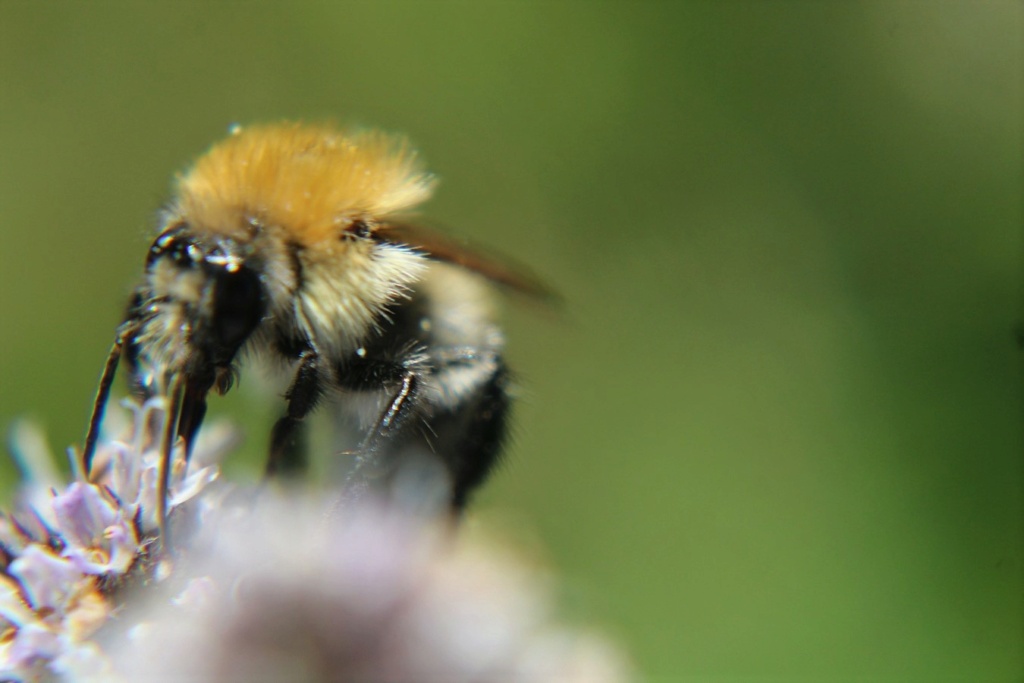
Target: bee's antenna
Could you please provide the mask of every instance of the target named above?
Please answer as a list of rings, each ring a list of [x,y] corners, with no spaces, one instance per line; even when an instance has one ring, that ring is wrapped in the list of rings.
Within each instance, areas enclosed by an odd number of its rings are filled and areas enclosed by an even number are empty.
[[[184,383],[181,375],[175,373],[168,397],[168,401],[160,446],[160,461],[158,473],[157,510],[157,518],[162,545],[165,550],[169,547],[170,539],[167,521],[170,478],[173,461],[173,449],[175,444]]]

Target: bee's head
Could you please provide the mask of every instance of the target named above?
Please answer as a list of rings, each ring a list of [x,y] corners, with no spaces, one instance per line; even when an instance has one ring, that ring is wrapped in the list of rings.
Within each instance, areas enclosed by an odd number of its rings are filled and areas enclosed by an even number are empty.
[[[265,316],[267,295],[260,274],[260,268],[250,246],[223,235],[210,235],[191,229],[187,223],[178,223],[163,231],[152,244],[147,256],[145,293],[140,302],[146,309],[140,312],[150,320],[139,343],[152,355],[154,364],[166,371],[197,371],[196,365],[205,369],[226,368]]]

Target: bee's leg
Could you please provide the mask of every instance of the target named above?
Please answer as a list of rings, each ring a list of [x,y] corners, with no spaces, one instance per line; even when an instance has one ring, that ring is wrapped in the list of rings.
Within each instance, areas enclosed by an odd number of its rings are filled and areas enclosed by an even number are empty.
[[[185,462],[189,463],[196,436],[204,420],[207,410],[207,395],[213,383],[212,379],[198,380],[194,378],[189,378],[184,387],[184,394],[178,426],[178,435],[183,438],[185,447]]]
[[[448,351],[439,350],[436,361],[437,369],[432,381],[440,387],[462,388],[452,392],[459,397],[457,401],[435,407],[431,414],[429,442],[448,470],[452,481],[451,506],[457,512],[464,509],[472,492],[483,483],[498,461],[507,435],[507,425],[511,402],[509,395],[509,371],[498,353],[468,349],[453,349]]]
[[[380,391],[385,388],[391,390],[387,402],[373,426],[355,451],[355,462],[346,479],[347,498],[354,499],[371,486],[371,482],[385,480],[393,468],[391,445],[399,439],[410,416],[413,415],[420,400],[422,376],[426,371],[422,355],[411,349],[394,356],[375,357],[355,356],[340,365],[337,372],[338,384],[344,388],[357,391]]]
[[[364,454],[374,453],[380,450],[381,446],[400,432],[417,401],[420,390],[420,381],[416,372],[412,370],[404,369],[398,380],[399,384],[398,388],[392,395],[377,421],[374,428],[364,439],[359,448],[360,452]]]
[[[79,465],[83,479],[87,479],[91,476],[92,461],[99,435],[100,428],[116,371],[123,349],[122,341],[119,336],[112,346],[102,372],[99,386],[96,393]]]
[[[307,467],[307,460],[303,422],[306,416],[313,410],[323,394],[324,378],[320,370],[319,357],[315,350],[308,349],[300,353],[298,370],[286,397],[288,403],[286,415],[279,419],[272,430],[270,449],[265,472],[266,477],[280,476],[293,476],[303,473]]]
[[[138,329],[139,321],[131,317],[120,326],[101,375],[100,383],[95,398],[79,465],[80,475],[86,480],[91,476],[92,461],[99,435],[100,429],[116,371],[123,352],[130,336]]]
[[[500,356],[496,352],[469,348],[432,349],[430,363],[413,353],[406,359],[371,360],[362,358],[347,364],[339,375],[347,389],[379,389],[382,383],[397,385],[373,430],[362,442],[347,483],[348,496],[357,496],[374,481],[387,478],[403,465],[391,460],[412,454],[410,447],[437,459],[447,472],[446,496],[453,511],[464,509],[471,492],[483,482],[498,460],[505,438],[510,402],[508,394],[509,374]],[[424,418],[427,428],[419,434],[405,428],[414,412]],[[439,391],[422,394],[423,376]]]
[[[158,470],[158,487],[156,509],[161,541],[164,549],[169,548],[171,543],[168,522],[168,512],[169,494],[173,464],[173,453],[179,420],[181,403],[185,381],[181,376],[175,376],[171,382],[167,399],[165,419],[160,442],[160,462]]]
[[[360,454],[368,456],[380,451],[383,446],[400,433],[419,398],[421,381],[419,377],[419,370],[400,361],[390,360],[366,360],[361,358],[359,362],[347,364],[339,382],[344,388],[356,390],[380,390],[385,387],[395,387],[373,428],[364,438],[357,449]]]

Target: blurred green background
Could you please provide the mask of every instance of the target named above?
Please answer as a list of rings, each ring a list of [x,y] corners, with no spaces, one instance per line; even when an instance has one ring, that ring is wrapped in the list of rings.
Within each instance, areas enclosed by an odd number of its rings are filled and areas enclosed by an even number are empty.
[[[55,446],[80,440],[96,379],[173,174],[236,122],[327,118],[407,132],[443,181],[426,214],[532,266],[565,293],[564,320],[509,304],[510,356],[524,387],[507,464],[481,496],[478,515],[516,521],[566,579],[571,610],[620,638],[648,679],[700,681],[847,680],[1010,681],[1024,677],[1024,456],[1022,352],[1014,336],[1023,319],[1022,4],[1018,2],[579,2],[25,3],[1,0],[0,28],[0,422],[28,413],[45,423]],[[250,426],[249,458],[260,457],[269,423],[281,408],[243,380],[243,389],[211,405],[215,414],[235,413]],[[2,475],[9,492],[14,470],[4,462]]]

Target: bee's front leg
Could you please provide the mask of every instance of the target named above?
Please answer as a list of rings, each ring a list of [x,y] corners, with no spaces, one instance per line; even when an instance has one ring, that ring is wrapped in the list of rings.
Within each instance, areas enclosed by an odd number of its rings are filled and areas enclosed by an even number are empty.
[[[292,384],[286,395],[288,403],[286,415],[279,419],[272,430],[270,450],[265,472],[267,477],[280,475],[291,476],[303,473],[307,466],[307,458],[303,426],[305,417],[314,409],[324,393],[325,378],[320,366],[320,357],[314,348],[307,348],[299,353],[299,366]]]

